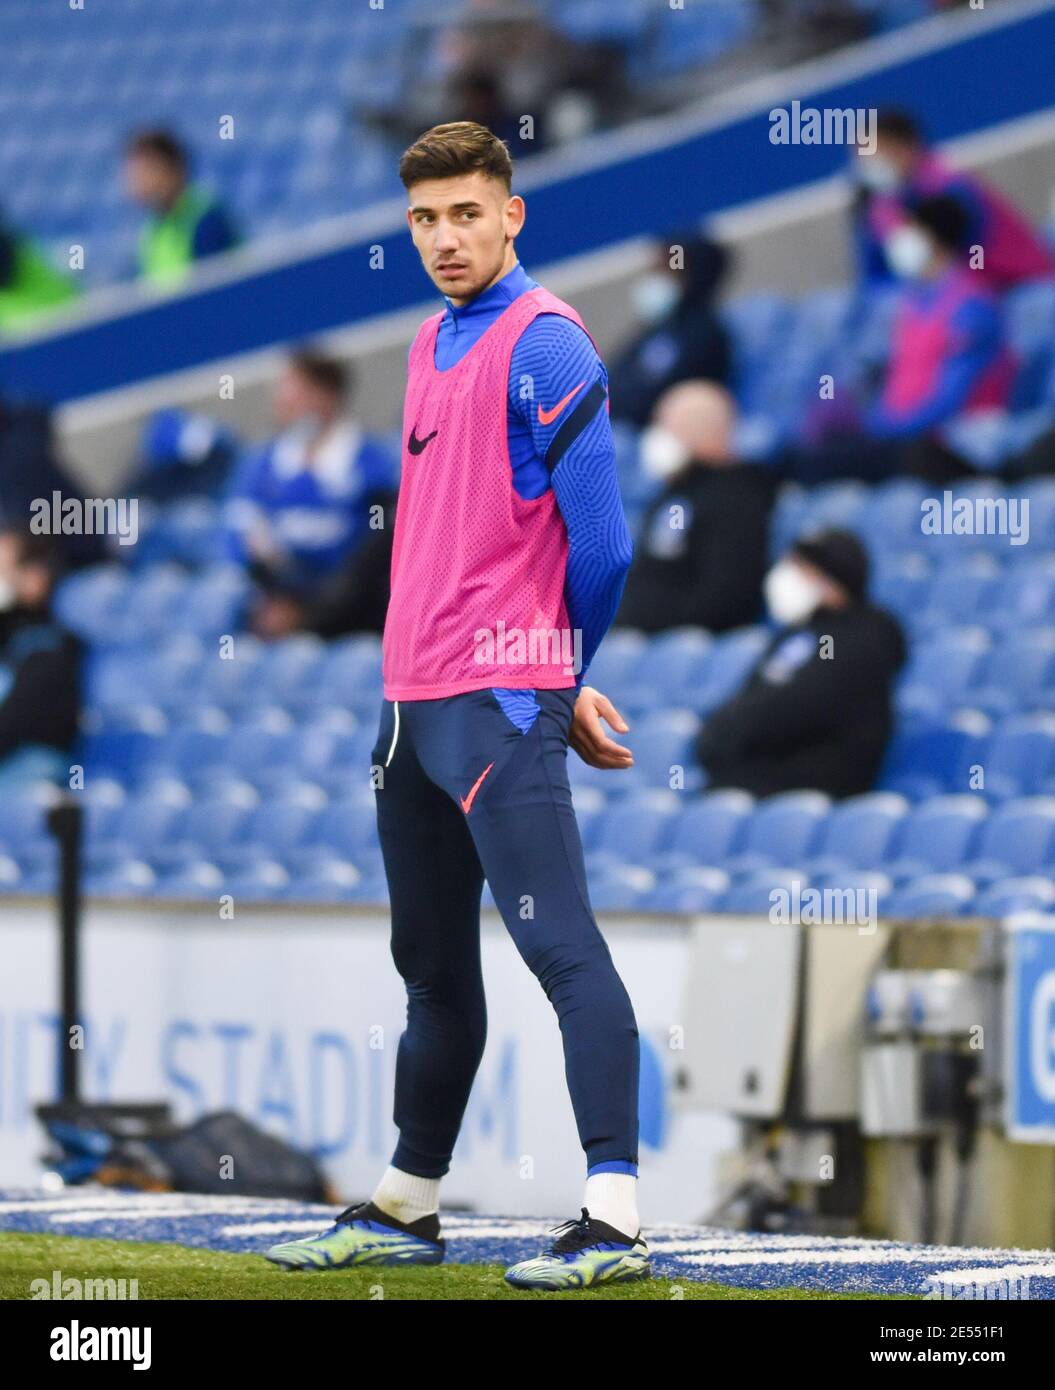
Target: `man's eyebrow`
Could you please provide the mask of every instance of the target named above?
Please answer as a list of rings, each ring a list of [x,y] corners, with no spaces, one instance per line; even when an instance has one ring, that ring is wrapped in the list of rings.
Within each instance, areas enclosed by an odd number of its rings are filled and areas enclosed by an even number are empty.
[[[477,201],[470,200],[465,202],[454,204],[449,207],[448,211],[455,212],[471,209],[479,209],[481,206]],[[423,213],[433,213],[435,209],[419,205],[416,205],[411,208],[411,213],[415,215]]]

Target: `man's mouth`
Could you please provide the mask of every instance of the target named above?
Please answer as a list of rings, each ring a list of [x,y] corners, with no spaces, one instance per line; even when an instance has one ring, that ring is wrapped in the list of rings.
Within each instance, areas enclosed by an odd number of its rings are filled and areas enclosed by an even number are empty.
[[[463,273],[467,268],[465,263],[457,262],[447,262],[437,266],[438,273],[446,278],[453,278]]]

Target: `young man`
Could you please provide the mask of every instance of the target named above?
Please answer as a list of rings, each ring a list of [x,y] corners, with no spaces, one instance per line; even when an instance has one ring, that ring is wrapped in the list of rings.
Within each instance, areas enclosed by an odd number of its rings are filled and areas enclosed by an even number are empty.
[[[173,284],[186,276],[196,261],[232,248],[239,240],[226,211],[214,195],[189,180],[189,154],[178,140],[166,130],[146,130],[135,133],[126,146],[124,175],[127,189],[132,199],[149,211],[139,242],[139,276],[160,285]]]
[[[404,449],[383,657],[385,696],[376,748],[378,823],[391,900],[393,958],[408,987],[408,1015],[397,1056],[394,1116],[400,1142],[371,1200],[346,1210],[327,1233],[271,1248],[267,1258],[293,1268],[440,1262],[445,1254],[438,1219],[439,1193],[485,1043],[486,1019],[480,960],[479,908],[485,876],[517,948],[551,1000],[561,1028],[568,1086],[588,1169],[583,1210],[539,1257],[514,1266],[505,1277],[519,1287],[562,1288],[644,1277],[651,1271],[636,1208],[638,1035],[632,1006],[592,914],[566,770],[568,743],[594,767],[630,767],[630,751],[605,735],[600,720],[625,733],[627,725],[604,696],[582,685],[583,674],[617,608],[632,550],[618,492],[608,417],[606,371],[576,312],[530,279],[516,260],[515,239],[525,220],[524,200],[510,193],[511,162],[505,145],[478,123],[435,126],[405,151],[399,171],[409,196],[408,224],[425,268],[447,307],[424,322],[410,350],[403,436]]]

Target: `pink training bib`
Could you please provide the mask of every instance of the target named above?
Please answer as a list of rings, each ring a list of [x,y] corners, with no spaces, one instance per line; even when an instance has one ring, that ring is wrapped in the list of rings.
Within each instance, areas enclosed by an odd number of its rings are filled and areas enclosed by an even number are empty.
[[[551,488],[534,500],[523,500],[514,490],[507,435],[508,374],[514,346],[528,324],[541,313],[558,313],[585,328],[576,310],[540,287],[516,298],[458,363],[443,372],[435,369],[434,348],[442,313],[424,321],[411,348],[404,414],[402,467],[391,568],[391,596],[383,638],[384,695],[389,700],[433,699],[487,687],[561,689],[574,685],[573,642],[564,600],[568,537]]]

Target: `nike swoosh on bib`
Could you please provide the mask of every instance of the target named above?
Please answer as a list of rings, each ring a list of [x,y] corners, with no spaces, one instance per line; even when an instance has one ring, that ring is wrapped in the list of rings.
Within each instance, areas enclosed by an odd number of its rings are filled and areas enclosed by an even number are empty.
[[[416,427],[413,427],[408,442],[408,448],[411,454],[418,455],[423,452],[428,443],[437,435],[439,429],[435,429],[423,439],[416,438]]]
[[[537,406],[537,414],[539,423],[546,427],[553,422],[573,398],[583,387],[587,383],[581,382],[550,410],[544,410],[540,402]]]

